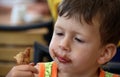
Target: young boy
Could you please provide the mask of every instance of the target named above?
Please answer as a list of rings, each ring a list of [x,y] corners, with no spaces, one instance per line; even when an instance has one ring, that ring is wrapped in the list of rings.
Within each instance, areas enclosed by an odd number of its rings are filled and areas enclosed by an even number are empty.
[[[59,15],[54,27],[54,31],[52,39],[49,48],[51,57],[52,57],[54,61],[49,63],[39,63],[34,67],[31,65],[20,65],[13,67],[6,77],[120,77],[119,75],[114,74],[103,71],[100,67],[112,59],[112,58],[116,53],[116,49],[119,39],[120,41],[120,35],[119,37],[120,31],[120,0],[63,0],[59,7],[58,11]]]

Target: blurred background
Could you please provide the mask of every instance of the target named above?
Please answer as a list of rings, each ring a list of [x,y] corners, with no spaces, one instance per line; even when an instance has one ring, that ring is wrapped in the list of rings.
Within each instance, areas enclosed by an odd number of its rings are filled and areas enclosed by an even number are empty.
[[[0,77],[5,77],[5,76],[11,68],[15,65],[16,65],[14,58],[13,58],[17,53],[25,50],[25,48],[30,47],[31,47],[31,62],[33,62],[35,50],[35,42],[45,46],[47,47],[49,44],[51,37],[53,29],[53,24],[52,19],[47,2],[46,1],[46,0],[10,0],[0,0]]]

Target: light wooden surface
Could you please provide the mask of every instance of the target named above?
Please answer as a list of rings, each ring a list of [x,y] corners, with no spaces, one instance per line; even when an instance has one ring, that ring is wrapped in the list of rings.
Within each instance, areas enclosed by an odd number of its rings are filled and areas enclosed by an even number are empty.
[[[0,31],[0,44],[9,44],[7,45],[12,44],[17,44],[15,45],[19,44],[17,45],[24,45],[22,44],[27,45],[31,45],[35,42],[33,41],[38,41],[45,44],[45,41],[43,37],[40,36],[44,36],[42,35],[47,33],[47,29],[45,28],[43,29],[39,29],[37,32],[36,28],[33,32],[31,31],[27,31],[13,32]]]

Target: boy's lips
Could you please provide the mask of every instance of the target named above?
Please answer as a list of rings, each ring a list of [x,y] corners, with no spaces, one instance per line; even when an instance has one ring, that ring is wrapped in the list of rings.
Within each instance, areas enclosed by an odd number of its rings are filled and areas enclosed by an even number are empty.
[[[69,58],[57,56],[58,61],[62,63],[68,63],[72,61],[69,59]]]
[[[72,60],[65,55],[66,54],[61,55],[57,53],[54,51],[54,57],[53,58],[62,63],[70,63],[71,61]]]

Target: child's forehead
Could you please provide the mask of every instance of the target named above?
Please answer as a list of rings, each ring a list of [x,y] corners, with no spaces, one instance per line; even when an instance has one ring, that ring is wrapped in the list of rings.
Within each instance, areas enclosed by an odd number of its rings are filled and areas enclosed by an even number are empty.
[[[82,30],[87,30],[91,32],[92,31],[93,32],[97,32],[98,34],[99,30],[99,25],[98,27],[99,23],[98,25],[97,21],[95,21],[97,22],[93,21],[94,24],[89,24],[83,20],[80,21],[75,19],[76,18],[69,18],[62,16],[60,18],[59,16],[55,25],[55,27],[60,27],[58,28],[63,27],[64,29],[68,29],[69,27],[69,30],[79,30],[77,31]]]
[[[79,17],[69,17],[62,15],[64,16],[58,16],[58,21],[60,21],[62,25],[63,22],[67,24],[71,24],[72,25],[77,24],[81,26],[95,27],[100,27],[100,24],[99,17],[95,16],[97,17],[92,18],[92,20],[91,21],[87,21],[83,18],[85,17],[77,18]]]

